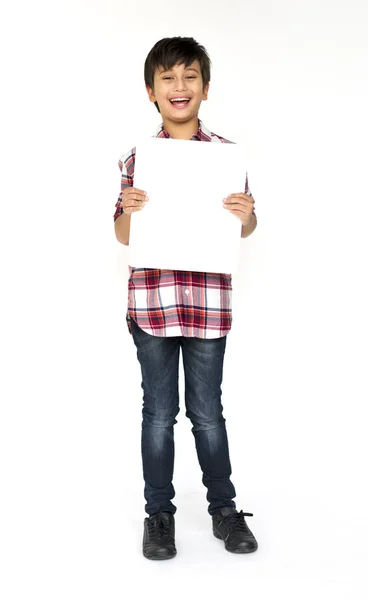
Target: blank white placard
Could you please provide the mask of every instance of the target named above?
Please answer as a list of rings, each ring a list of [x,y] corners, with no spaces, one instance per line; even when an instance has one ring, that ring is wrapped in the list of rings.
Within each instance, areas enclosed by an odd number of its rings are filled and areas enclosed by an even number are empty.
[[[149,199],[142,210],[132,214],[131,221],[128,261],[131,267],[226,273],[235,273],[238,265],[241,234],[241,221],[223,207],[223,199],[231,193],[244,192],[246,174],[244,146],[218,142],[197,142],[193,140],[181,140],[170,138],[149,138],[139,142],[136,147],[134,187],[146,191]]]

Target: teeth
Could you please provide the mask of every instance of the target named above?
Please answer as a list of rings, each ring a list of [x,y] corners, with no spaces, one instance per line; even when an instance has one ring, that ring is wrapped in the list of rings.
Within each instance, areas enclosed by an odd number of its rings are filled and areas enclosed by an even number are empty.
[[[189,101],[189,98],[175,98],[177,99],[172,99],[171,102],[178,102],[185,101]]]

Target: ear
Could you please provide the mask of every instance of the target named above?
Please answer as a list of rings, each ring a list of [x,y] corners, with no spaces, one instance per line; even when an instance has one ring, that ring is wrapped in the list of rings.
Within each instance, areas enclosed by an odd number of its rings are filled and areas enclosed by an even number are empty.
[[[210,83],[207,83],[203,91],[202,100],[207,100],[208,96],[209,89]]]
[[[154,94],[153,88],[149,87],[151,86],[146,85],[146,88],[149,99],[151,102],[155,102],[156,100],[156,98]]]

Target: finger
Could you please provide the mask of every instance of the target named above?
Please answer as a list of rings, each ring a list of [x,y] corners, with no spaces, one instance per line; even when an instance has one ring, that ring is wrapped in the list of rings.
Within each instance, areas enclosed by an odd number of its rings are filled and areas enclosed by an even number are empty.
[[[134,192],[126,193],[123,192],[122,198],[122,202],[127,206],[135,206],[138,204],[144,204],[148,201],[148,197],[144,195],[138,194]]]
[[[238,197],[225,198],[224,202],[223,200],[225,206],[234,206],[234,204],[239,204],[243,206],[254,206],[254,200],[249,199],[238,196]]]
[[[240,204],[244,206],[254,206],[254,200],[241,198],[237,197],[239,198],[231,198],[225,203],[228,204],[232,205],[235,204]]]
[[[140,196],[133,194],[129,194],[131,195],[123,195],[122,200],[124,202],[128,204],[135,205],[138,203],[143,204],[149,200],[147,199],[149,198]]]
[[[242,219],[246,218],[250,218],[250,217],[252,213],[253,212],[248,209],[246,210],[245,211],[243,207],[232,208],[224,206],[225,210],[226,209],[233,214],[241,218]]]
[[[147,198],[147,192],[133,187],[127,187],[123,189],[123,194],[130,197],[130,196],[134,196],[140,198]]]
[[[223,202],[227,205],[239,204],[246,205],[254,205],[254,201],[251,197],[243,196],[237,195],[239,196],[230,196],[224,199]]]
[[[144,208],[144,205],[139,205],[141,206],[133,207],[126,207],[124,208],[124,212],[128,215],[130,215],[135,212],[138,212]]]
[[[228,194],[227,198],[228,197],[241,197],[251,199],[253,199],[253,196],[251,194],[247,194],[244,192],[237,192],[239,193]]]
[[[139,200],[129,197],[127,198],[123,198],[122,204],[124,210],[131,209],[134,211],[142,209],[145,205],[147,203],[143,200],[137,199]]]
[[[135,207],[140,206],[145,204],[145,201],[140,199],[136,199],[134,196],[133,198],[129,197],[130,198],[123,199],[123,204],[127,207]]]
[[[226,208],[230,210],[240,210],[243,212],[248,212],[252,210],[252,206],[247,203],[243,203],[238,201],[234,201],[230,202],[227,202],[223,204],[224,208]]]
[[[129,215],[132,211],[133,212],[139,211],[143,209],[145,205],[144,203],[140,203],[135,205],[130,205],[124,206],[124,203],[123,206],[124,211],[128,213]]]
[[[134,192],[140,194],[146,194],[146,191],[139,188],[137,188],[133,186],[126,186],[123,190],[129,193],[130,192]]]

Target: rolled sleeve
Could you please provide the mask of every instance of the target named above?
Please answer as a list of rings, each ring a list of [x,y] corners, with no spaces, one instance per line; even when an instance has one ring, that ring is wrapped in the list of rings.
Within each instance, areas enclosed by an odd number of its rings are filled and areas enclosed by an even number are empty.
[[[117,201],[115,205],[114,222],[124,212],[123,207],[122,200],[123,192],[125,188],[133,186],[134,178],[135,152],[135,147],[132,150],[125,154],[119,159],[118,163],[121,173],[121,190]]]
[[[250,196],[252,196],[251,189],[250,191],[248,180],[248,174],[246,174],[245,189],[245,193]],[[255,214],[254,207],[252,213],[254,216]]]

